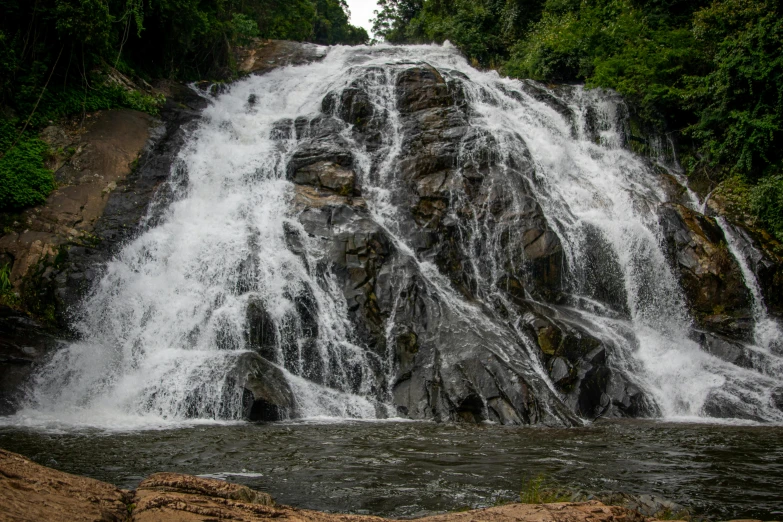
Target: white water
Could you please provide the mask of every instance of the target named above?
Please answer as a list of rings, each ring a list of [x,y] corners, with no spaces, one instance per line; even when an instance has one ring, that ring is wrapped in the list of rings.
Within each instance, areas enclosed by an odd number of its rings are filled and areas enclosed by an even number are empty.
[[[528,180],[551,226],[561,238],[570,272],[566,275],[574,310],[590,325],[591,333],[613,348],[612,365],[639,385],[664,418],[704,418],[704,403],[716,396],[754,418],[781,422],[783,414],[770,405],[769,393],[782,377],[737,367],[707,354],[689,335],[692,322],[675,276],[663,253],[656,209],[667,197],[659,177],[647,162],[624,148],[623,106],[612,94],[575,87],[547,92],[576,115],[572,120],[529,94],[531,85],[472,69],[451,46],[331,48],[322,62],[244,79],[214,101],[178,159],[184,183],[172,183],[177,196],[158,225],[124,247],[87,300],[77,327],[84,339],[59,352],[34,381],[27,406],[10,421],[32,425],[55,423],[125,427],[183,423],[193,419],[239,420],[242,415],[242,377],[235,372],[236,360],[249,350],[245,337],[247,307],[259,301],[270,314],[278,338],[273,361],[286,372],[303,417],[374,418],[378,411],[394,412],[388,390],[374,393],[373,354],[354,340],[344,298],[330,272],[318,273],[314,268],[322,255],[297,220],[292,204],[293,185],[285,180],[285,166],[297,141],[270,139],[276,121],[318,115],[323,97],[361,77],[374,105],[389,115],[380,151],[371,152],[354,143],[357,170],[372,217],[388,232],[400,252],[418,267],[430,287],[453,313],[492,326],[495,320],[461,297],[429,260],[417,258],[401,231],[404,217],[398,203],[398,162],[404,155],[394,88],[396,75],[413,63],[429,63],[450,79],[456,70],[470,78],[463,84],[472,109],[470,123],[506,162],[520,158],[525,146],[536,166],[535,179]],[[491,252],[491,256],[471,259],[479,297],[504,299],[497,286],[501,267],[522,261],[506,257],[495,233],[482,250],[468,244],[465,250]],[[513,360],[557,395],[532,345],[518,346],[521,335],[502,334],[500,358]],[[611,262],[608,273],[593,273],[583,263],[597,236]],[[599,303],[594,288],[610,277],[618,278],[619,303]],[[306,255],[292,253],[286,242],[286,228],[300,231]],[[395,370],[392,355],[379,362],[388,383]],[[479,241],[488,224],[475,220],[469,242]],[[511,171],[495,181],[515,187]],[[586,125],[588,109],[597,116],[594,130]],[[522,317],[510,322],[521,332]],[[366,73],[370,66],[380,66],[382,72]],[[249,95],[257,95],[256,105],[248,106]],[[466,150],[460,161],[467,162],[472,151]],[[386,324],[391,336],[394,316]],[[456,187],[452,198],[464,197]]]
[[[727,223],[723,217],[717,217],[716,221],[724,232],[727,241],[727,245],[732,255],[737,261],[742,273],[746,285],[751,294],[754,325],[754,339],[757,346],[769,353],[773,351],[783,352],[783,330],[778,322],[768,314],[761,289],[758,281],[741,246],[741,240],[747,247],[751,243],[742,233]]]

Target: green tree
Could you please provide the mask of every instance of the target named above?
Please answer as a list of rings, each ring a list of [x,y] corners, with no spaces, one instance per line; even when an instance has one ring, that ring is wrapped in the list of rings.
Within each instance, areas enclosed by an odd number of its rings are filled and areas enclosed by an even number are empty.
[[[314,29],[314,41],[321,44],[332,45],[340,43],[349,44],[358,44],[367,43],[369,37],[365,29],[349,25],[349,12],[345,0],[318,0],[316,5],[317,9],[317,16]]]
[[[698,113],[698,122],[688,129],[689,134],[695,139],[704,158],[713,167],[757,178],[766,173],[780,171],[783,154],[780,145],[783,134],[783,23],[780,3],[745,0],[723,0],[697,12],[694,21],[694,34],[711,57],[712,67],[708,74],[689,77],[691,90],[688,95],[691,108]]]

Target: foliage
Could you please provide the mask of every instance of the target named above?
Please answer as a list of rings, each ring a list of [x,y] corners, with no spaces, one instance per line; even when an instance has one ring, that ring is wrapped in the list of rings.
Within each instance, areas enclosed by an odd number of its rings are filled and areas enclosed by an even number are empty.
[[[713,57],[713,68],[707,75],[690,77],[692,91],[689,95],[690,104],[697,109],[698,121],[687,130],[699,144],[700,150],[711,166],[745,174],[757,179],[766,172],[777,170],[783,160],[783,152],[778,144],[783,136],[783,48],[783,22],[780,4],[751,0],[723,0],[697,12],[694,21],[694,33]]]
[[[234,31],[236,41],[241,45],[248,45],[253,38],[258,37],[260,33],[257,22],[245,14],[238,13],[234,13],[232,19],[232,24]]]
[[[225,70],[231,68],[231,50],[234,45],[247,43],[250,38],[255,37],[307,41],[323,44],[354,44],[367,42],[368,38],[366,31],[349,24],[345,0],[219,0],[208,2],[201,0],[159,0],[149,4],[145,18],[145,28],[140,37],[130,36],[125,53],[128,59],[149,74],[177,77],[190,80],[201,79],[214,75],[225,75]]]
[[[390,42],[442,42],[447,39],[459,47],[471,58],[483,64],[491,65],[498,64],[508,57],[508,49],[519,37],[539,13],[542,0],[383,0],[378,3],[381,8],[374,22],[374,31]]]
[[[317,15],[314,25],[314,42],[326,45],[332,45],[340,43],[352,45],[366,43],[369,37],[365,29],[350,25],[348,19],[348,9],[345,0],[317,0]]]
[[[42,99],[41,108],[31,117],[31,126],[40,127],[50,121],[55,121],[63,117],[119,107],[129,108],[154,115],[158,113],[163,100],[134,90],[129,90],[119,85],[111,85],[103,76],[95,75],[92,82],[96,87],[82,89],[70,87],[47,90]],[[26,105],[22,105],[24,109],[33,109]]]
[[[84,86],[94,68],[122,63],[142,76],[171,76],[183,79],[202,79],[231,66],[231,48],[254,37],[287,39],[327,44],[367,42],[367,31],[350,25],[345,0],[140,0],[0,0],[0,89],[0,105],[14,106],[18,98],[36,98],[50,76],[54,84]]]
[[[778,239],[783,243],[783,175],[778,174],[762,178],[758,184],[751,189],[750,200],[751,208],[757,218],[761,220]]]
[[[33,134],[27,132],[20,137],[13,121],[4,118],[0,123],[0,150],[8,150],[16,140],[16,145],[0,159],[0,209],[14,210],[37,204],[42,203],[54,187],[54,179],[51,172],[44,165],[44,155],[47,149],[47,145]]]
[[[424,0],[377,0],[379,10],[375,12],[377,17],[373,21],[373,32],[377,35],[381,36],[386,41],[390,43],[415,43],[417,35],[413,35],[409,33],[408,28],[413,19],[417,17],[422,11]]]
[[[705,69],[704,57],[690,28],[671,21],[682,19],[674,15],[677,1],[670,1],[664,11],[658,2],[641,2],[634,0],[610,0],[578,3],[564,0],[547,0],[541,19],[527,36],[516,44],[505,70],[509,74],[548,81],[586,81],[588,85],[615,89],[634,103],[648,122],[662,128],[666,125],[680,127],[686,123],[679,118],[683,97],[686,92],[686,75]]]
[[[721,199],[721,205],[730,217],[735,220],[744,220],[752,216],[751,201],[750,202],[752,188],[745,177],[739,175],[735,175],[722,180],[714,190],[711,197]]]
[[[11,266],[10,264],[6,264],[0,267],[0,303],[7,304],[12,304],[16,301],[16,297],[10,278]]]
[[[523,489],[520,494],[520,502],[527,504],[535,504],[565,502],[570,501],[570,496],[549,484],[543,475],[540,475],[527,481]]]

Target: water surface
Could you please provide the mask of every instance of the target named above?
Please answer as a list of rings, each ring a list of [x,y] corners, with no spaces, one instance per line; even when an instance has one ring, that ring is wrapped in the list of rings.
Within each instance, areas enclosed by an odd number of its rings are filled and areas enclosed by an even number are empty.
[[[305,508],[398,517],[409,517],[516,500],[526,480],[541,474],[559,484],[590,492],[615,491],[656,494],[690,507],[695,514],[718,520],[733,518],[780,519],[783,512],[783,427],[701,425],[640,421],[599,422],[589,427],[566,429],[477,426],[388,421],[384,422],[308,422],[262,424],[196,425],[189,428],[132,432],[65,431],[47,432],[0,427],[0,447],[25,455],[42,464],[134,489],[142,478],[160,470],[213,476],[269,492],[279,502]]]

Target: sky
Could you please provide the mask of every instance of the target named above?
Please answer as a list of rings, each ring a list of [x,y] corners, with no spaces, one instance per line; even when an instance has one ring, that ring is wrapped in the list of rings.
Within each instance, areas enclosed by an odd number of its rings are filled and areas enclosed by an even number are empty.
[[[350,20],[351,24],[364,27],[367,31],[372,37],[372,26],[370,19],[374,17],[373,11],[378,9],[376,0],[347,0],[347,1],[351,14]]]

